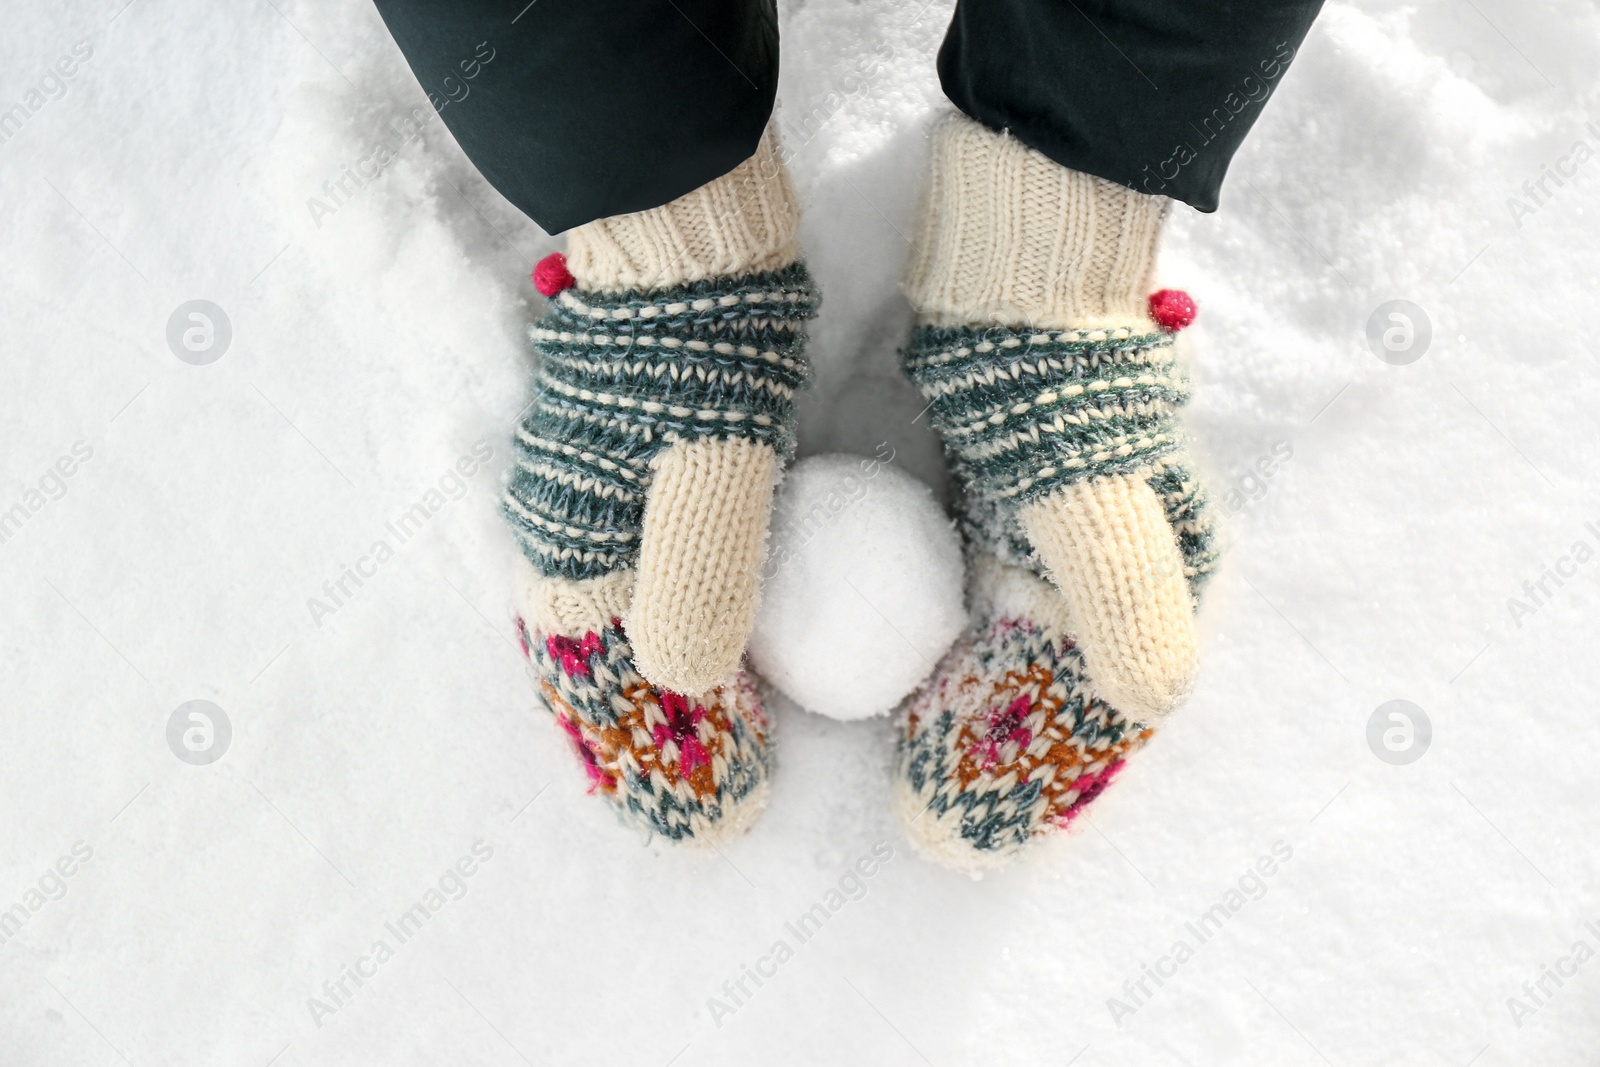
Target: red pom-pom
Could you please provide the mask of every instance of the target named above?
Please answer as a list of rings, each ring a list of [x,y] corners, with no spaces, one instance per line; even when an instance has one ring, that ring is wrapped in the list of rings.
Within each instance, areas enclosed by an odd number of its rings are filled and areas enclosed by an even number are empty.
[[[538,262],[531,275],[536,288],[543,295],[548,298],[553,297],[576,284],[576,280],[567,267],[565,255],[557,251],[545,257]]]
[[[1161,328],[1169,332],[1176,332],[1192,324],[1198,313],[1197,305],[1185,291],[1173,289],[1165,289],[1152,294],[1149,298],[1150,315]]]

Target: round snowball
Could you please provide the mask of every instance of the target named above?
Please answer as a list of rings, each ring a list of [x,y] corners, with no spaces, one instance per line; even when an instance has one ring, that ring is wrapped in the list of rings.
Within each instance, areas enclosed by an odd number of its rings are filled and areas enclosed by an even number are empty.
[[[856,720],[891,711],[924,680],[967,623],[963,599],[964,566],[957,532],[925,484],[892,464],[893,454],[881,458],[836,454],[806,458],[791,469],[777,493],[768,552],[763,569],[762,602],[748,649],[751,665],[770,683],[807,710],[842,720]]]

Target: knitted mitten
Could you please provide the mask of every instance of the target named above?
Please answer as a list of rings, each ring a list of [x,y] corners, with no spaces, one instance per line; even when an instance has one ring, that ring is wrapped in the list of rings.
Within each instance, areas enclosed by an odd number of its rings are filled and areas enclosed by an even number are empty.
[[[808,381],[803,336],[819,300],[797,250],[798,207],[770,130],[755,156],[727,175],[663,207],[589,223],[570,232],[566,260],[554,255],[540,264],[534,279],[551,299],[546,314],[529,332],[541,357],[532,402],[516,433],[516,465],[502,504],[522,549],[522,614],[518,621],[544,702],[574,743],[593,790],[611,798],[626,820],[670,839],[704,841],[748,825],[765,804],[769,765],[766,717],[739,665],[754,614],[769,509],[778,471],[794,452],[793,393]]]
[[[1174,412],[1189,397],[1186,378],[1174,355],[1173,331],[1192,320],[1194,307],[1181,293],[1148,294],[1165,201],[1056,164],[1013,139],[956,116],[936,130],[931,180],[906,291],[921,317],[904,359],[905,370],[923,394],[964,496],[960,512],[968,553],[973,628],[907,705],[900,750],[897,803],[914,841],[936,857],[963,868],[999,863],[1036,836],[1071,821],[1151,734],[1150,724],[1185,699],[1196,669],[1195,594],[1214,562],[1212,530]]]

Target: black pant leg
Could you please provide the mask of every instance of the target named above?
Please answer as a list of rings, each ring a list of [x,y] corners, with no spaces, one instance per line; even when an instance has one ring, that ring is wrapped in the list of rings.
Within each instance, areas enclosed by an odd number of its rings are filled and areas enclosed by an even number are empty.
[[[1214,211],[1227,165],[1292,60],[1321,5],[1321,0],[960,0],[937,62],[942,84],[949,99],[968,116],[994,129],[1004,129],[1060,164],[1147,192],[1176,197],[1203,211]]]
[[[525,7],[517,0],[375,0],[376,6],[410,66],[459,144],[489,182],[547,231],[555,233],[597,218],[658,207],[726,173],[753,154],[773,108],[778,72],[778,34],[774,0],[540,0]]]

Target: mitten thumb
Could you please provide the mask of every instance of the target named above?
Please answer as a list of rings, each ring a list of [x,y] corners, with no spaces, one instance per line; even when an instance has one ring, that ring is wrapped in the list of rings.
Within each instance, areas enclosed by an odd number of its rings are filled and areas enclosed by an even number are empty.
[[[1191,597],[1177,540],[1158,495],[1141,476],[1117,475],[1077,481],[1025,506],[1019,515],[1023,529],[1051,579],[1063,595],[1090,677],[1105,700],[1131,720],[1148,722],[1175,709],[1190,693],[1198,668],[1198,643]]]
[[[737,670],[757,611],[760,569],[779,460],[771,446],[751,439],[702,439],[672,444],[652,460],[653,476],[646,500],[636,582],[626,624],[636,667],[652,685],[686,695],[702,695],[727,682]]]

